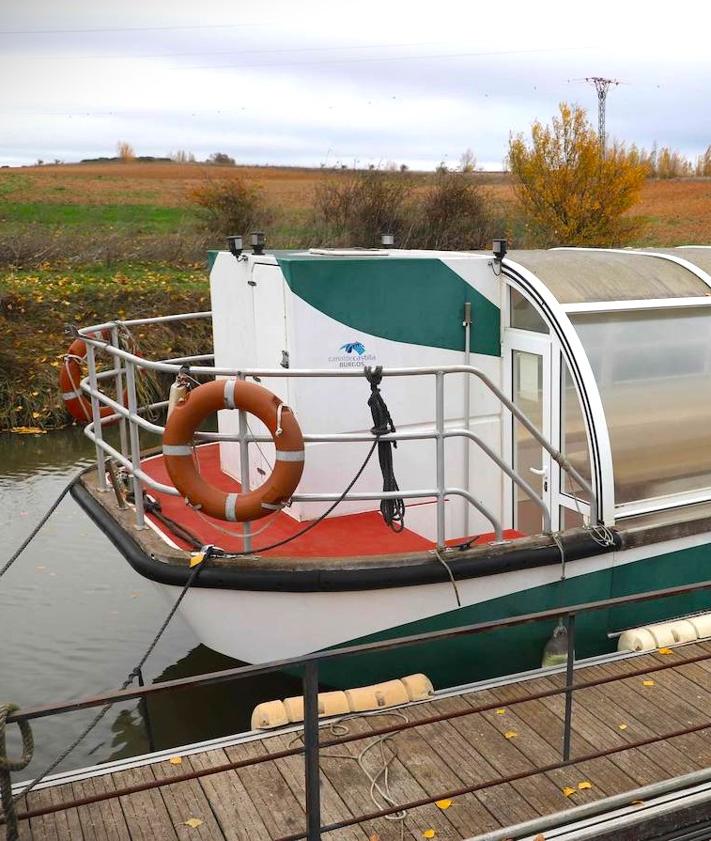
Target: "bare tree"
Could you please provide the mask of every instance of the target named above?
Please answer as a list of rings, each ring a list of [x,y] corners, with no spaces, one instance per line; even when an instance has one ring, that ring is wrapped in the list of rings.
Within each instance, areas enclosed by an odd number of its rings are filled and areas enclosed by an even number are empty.
[[[136,156],[135,151],[132,145],[126,141],[120,141],[117,142],[116,149],[118,158],[123,162],[129,162],[135,159]]]

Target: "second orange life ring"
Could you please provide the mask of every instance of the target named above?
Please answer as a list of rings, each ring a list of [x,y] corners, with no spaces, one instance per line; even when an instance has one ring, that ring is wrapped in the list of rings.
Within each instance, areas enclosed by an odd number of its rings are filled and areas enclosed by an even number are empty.
[[[76,338],[69,347],[59,371],[59,383],[66,409],[75,420],[81,423],[89,423],[93,420],[91,403],[81,390],[80,385],[82,378],[82,364],[86,358],[87,350],[85,342],[80,338]],[[101,405],[99,415],[103,419],[115,414],[110,406]],[[127,394],[124,390],[123,401],[125,406],[127,403]],[[94,338],[103,338],[103,334],[97,334]],[[119,418],[116,418],[109,423],[114,423]]]
[[[273,393],[254,383],[233,379],[225,379],[202,384],[188,393],[184,400],[176,405],[167,421],[163,437],[163,453],[167,470],[174,485],[189,503],[208,515],[221,520],[240,522],[257,520],[283,507],[295,491],[303,473],[305,452],[302,434],[293,412]],[[206,482],[199,474],[193,456],[193,435],[200,424],[207,416],[221,409],[240,409],[258,417],[270,431],[276,448],[274,469],[264,483],[257,488],[245,493],[228,493]]]

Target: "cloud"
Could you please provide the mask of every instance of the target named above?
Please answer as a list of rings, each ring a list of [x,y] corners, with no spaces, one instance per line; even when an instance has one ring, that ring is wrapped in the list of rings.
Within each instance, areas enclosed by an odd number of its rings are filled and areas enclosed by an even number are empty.
[[[393,161],[430,168],[443,159],[454,160],[469,146],[482,164],[500,167],[510,131],[526,131],[534,119],[548,120],[561,100],[578,101],[596,118],[596,96],[583,77],[602,73],[626,82],[609,92],[608,131],[614,137],[648,146],[656,140],[696,155],[711,142],[711,122],[704,101],[711,61],[706,44],[710,11],[692,2],[677,2],[672,13],[685,23],[683,31],[672,23],[668,3],[626,4],[604,0],[591,10],[555,0],[538,5],[513,0],[504,7],[484,10],[480,4],[450,0],[427,6],[397,0],[351,4],[303,0],[299,4],[270,0],[260,4],[203,0],[199,9],[160,0],[62,4],[41,0],[27,0],[4,11],[0,35],[0,76],[11,81],[0,88],[0,157],[11,163],[111,154],[119,137],[129,140],[139,153],[161,155],[180,147],[202,155],[224,150],[242,162],[311,164]]]

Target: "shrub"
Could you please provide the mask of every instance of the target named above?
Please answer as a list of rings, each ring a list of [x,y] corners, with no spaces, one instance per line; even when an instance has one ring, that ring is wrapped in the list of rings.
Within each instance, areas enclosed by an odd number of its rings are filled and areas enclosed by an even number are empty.
[[[419,223],[407,244],[412,247],[443,250],[477,250],[486,246],[495,232],[495,225],[491,209],[491,196],[481,188],[472,175],[464,171],[445,171],[437,174],[435,182],[423,195],[419,204]]]
[[[265,226],[269,221],[269,216],[265,210],[261,190],[248,184],[241,178],[226,178],[217,180],[209,179],[191,190],[189,199],[201,209],[205,227],[213,234],[227,235],[234,234],[243,235],[256,226]]]
[[[394,234],[397,242],[401,242],[409,237],[412,224],[407,206],[413,190],[412,182],[406,173],[385,171],[374,169],[363,171],[352,170],[340,177],[332,177],[317,186],[314,195],[313,224],[321,244],[345,246],[370,247],[379,245],[381,234],[385,232]]]
[[[588,122],[583,109],[562,102],[559,117],[554,117],[549,127],[537,121],[532,125],[530,146],[521,135],[510,138],[508,160],[515,179],[515,191],[525,213],[537,231],[542,244],[617,245],[629,236],[638,223],[622,217],[638,200],[648,169],[620,145],[614,145],[603,155],[596,132]]]

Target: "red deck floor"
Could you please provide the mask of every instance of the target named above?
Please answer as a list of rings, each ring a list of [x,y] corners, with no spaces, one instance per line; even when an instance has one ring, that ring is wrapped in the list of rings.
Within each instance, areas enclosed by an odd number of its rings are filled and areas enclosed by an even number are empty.
[[[297,533],[307,525],[282,512],[271,515],[253,524],[253,552],[275,556],[308,557],[338,557],[369,556],[428,550],[435,546],[432,542],[406,528],[400,533],[393,532],[384,522],[379,510],[362,513],[328,517],[305,534],[291,541],[287,545],[267,552],[261,552],[260,548],[279,542]],[[183,499],[151,491],[160,502],[162,512],[198,538],[204,545],[213,544],[229,551],[242,551],[241,524],[223,522],[201,514],[185,504]],[[219,461],[219,445],[211,444],[197,448],[201,475],[210,483],[224,490],[239,491],[239,483],[221,471]],[[146,459],[141,466],[151,477],[162,483],[171,484],[162,456]],[[189,545],[148,514],[152,524],[182,549],[190,549]],[[495,536],[491,533],[475,536],[475,543],[489,543]],[[510,539],[521,536],[519,532],[508,530],[503,534]],[[447,541],[451,545],[462,543],[470,537]]]

